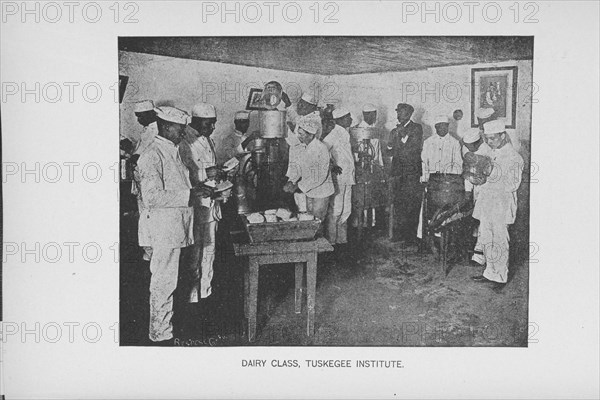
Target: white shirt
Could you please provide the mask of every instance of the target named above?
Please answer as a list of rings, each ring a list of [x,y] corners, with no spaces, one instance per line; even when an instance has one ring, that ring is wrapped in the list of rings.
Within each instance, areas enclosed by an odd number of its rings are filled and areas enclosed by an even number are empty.
[[[334,192],[334,186],[330,171],[330,155],[326,145],[315,138],[307,145],[301,144],[298,153],[297,163],[291,165],[291,168],[298,170],[297,173],[301,178],[298,184],[299,189],[309,198],[323,198],[331,196]]]
[[[246,138],[243,133],[239,131],[234,129],[233,132],[225,137],[218,148],[217,154],[217,158],[220,164],[224,163],[230,159],[244,153],[244,149],[243,149],[241,144]]]
[[[424,142],[421,156],[423,164],[423,181],[427,182],[431,173],[441,173],[462,174],[462,159],[460,143],[454,138],[447,134],[443,137],[435,134]]]
[[[383,159],[381,149],[380,140],[375,138],[374,139],[370,139],[370,143],[373,147],[374,151],[374,155],[373,160],[379,165],[383,167]],[[363,120],[355,127],[364,128],[376,128],[376,123],[370,125]]]
[[[337,124],[332,131],[322,140],[327,146],[336,165],[342,168],[342,173],[337,176],[337,183],[340,185],[351,185],[355,184],[355,179],[354,158],[352,153],[349,134],[344,128]]]
[[[182,162],[177,147],[170,141],[158,135],[139,158],[138,165],[140,176],[140,184],[144,208],[140,213],[140,218],[146,218],[147,231],[140,235],[140,246],[175,248],[184,247],[193,243],[192,227],[193,215],[192,209],[189,205],[191,183],[188,176],[188,171]]]
[[[473,217],[480,220],[484,219],[496,221],[501,223],[512,224],[515,220],[517,208],[517,190],[520,186],[523,167],[523,159],[510,143],[506,143],[502,148],[494,150],[490,149],[486,155],[492,159],[493,167],[491,175],[488,177],[486,183],[480,185],[478,197],[473,212]]]
[[[212,139],[201,136],[196,136],[199,134],[192,127],[187,126],[186,138],[180,143],[179,150],[183,162],[190,171],[190,179],[193,186],[198,186],[207,180],[206,168],[216,166],[216,157],[214,149],[214,143]],[[211,210],[203,210],[202,222],[210,222],[221,218],[219,202],[207,197],[202,198],[199,205]]]
[[[286,173],[286,177],[291,181],[295,183],[301,177],[298,173],[299,169],[289,167],[297,162],[296,161],[298,157],[298,153],[304,146],[300,140],[298,134],[298,129],[297,122],[300,117],[295,113],[295,117],[291,118],[289,112],[288,115],[288,121],[292,122],[296,126],[293,132],[288,126],[288,133],[285,141],[289,144],[288,159],[288,168]],[[315,111],[316,115],[319,115],[317,110]],[[293,106],[288,109],[288,111],[293,108]]]

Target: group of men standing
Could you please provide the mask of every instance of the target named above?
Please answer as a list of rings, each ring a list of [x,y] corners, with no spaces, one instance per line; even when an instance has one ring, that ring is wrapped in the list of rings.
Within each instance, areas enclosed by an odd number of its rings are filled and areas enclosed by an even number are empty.
[[[220,197],[207,182],[214,180],[218,172],[215,145],[210,136],[214,131],[217,118],[215,106],[205,103],[196,104],[191,111],[191,116],[184,111],[173,107],[155,107],[151,100],[136,103],[135,114],[144,128],[135,151],[139,156],[134,172],[133,192],[137,195],[139,210],[139,224],[138,233],[139,245],[145,249],[145,259],[151,262],[149,339],[154,342],[170,341],[173,337],[173,295],[177,286],[181,259],[189,279],[188,302],[195,303],[211,295],[217,224],[221,218]]]
[[[195,303],[211,295],[217,224],[221,218],[220,197],[206,183],[216,178],[218,164],[230,158],[242,155],[248,142],[249,111],[239,111],[234,118],[235,132],[224,138],[218,152],[211,137],[217,120],[215,106],[205,103],[195,104],[190,114],[173,107],[155,107],[151,100],[136,103],[135,114],[144,128],[134,152],[139,156],[135,170],[133,192],[137,195],[139,210],[139,245],[145,249],[144,258],[150,261],[150,338],[154,343],[173,339],[173,294],[177,286],[180,257],[184,248],[184,268],[189,278],[188,302]],[[401,103],[396,106],[398,125],[380,140],[373,140],[374,162],[382,166],[384,158],[391,159],[390,174],[394,181],[395,224],[393,240],[414,243],[418,237],[424,190],[431,175],[441,173],[462,174],[464,161],[479,157],[488,160],[493,167],[482,180],[465,176],[465,187],[475,203],[473,217],[481,221],[473,261],[486,267],[482,275],[474,277],[474,281],[506,283],[508,268],[508,225],[514,222],[516,210],[516,191],[520,184],[523,160],[511,145],[504,123],[487,110],[479,115],[479,130],[467,132],[460,142],[448,133],[449,119],[445,116],[434,117],[435,134],[423,142],[423,126],[411,120],[414,110],[410,104]],[[325,222],[320,230],[339,251],[347,241],[347,224],[352,208],[352,187],[355,183],[355,159],[348,130],[353,124],[351,113],[343,107],[319,109],[315,98],[305,93],[294,106],[287,98],[282,107],[288,111],[288,128],[289,162],[283,191],[293,195],[299,212],[308,212]],[[375,127],[377,120],[377,109],[370,103],[363,108],[363,118],[358,127]],[[273,89],[264,93],[282,95],[281,85],[271,82]]]
[[[388,153],[392,156],[391,175],[395,182],[394,202],[397,222],[392,240],[413,243],[422,235],[422,226],[425,222],[422,208],[424,191],[432,174],[462,174],[465,179],[466,200],[474,202],[473,217],[479,221],[477,240],[472,260],[475,265],[485,266],[484,274],[472,277],[474,281],[502,285],[507,282],[508,274],[509,241],[508,226],[515,221],[517,205],[517,190],[520,186],[524,160],[513,147],[505,128],[504,120],[495,118],[496,112],[490,108],[479,110],[478,115],[479,127],[465,133],[460,142],[449,134],[449,118],[444,114],[431,119],[436,133],[424,141],[422,126],[410,120],[414,110],[409,104],[399,103],[396,109],[399,124],[391,132],[386,148]]]

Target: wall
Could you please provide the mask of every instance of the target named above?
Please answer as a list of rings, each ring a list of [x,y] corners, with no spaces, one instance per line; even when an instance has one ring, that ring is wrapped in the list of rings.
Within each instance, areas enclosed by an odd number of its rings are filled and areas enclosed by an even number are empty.
[[[225,135],[230,133],[233,128],[234,112],[245,109],[249,88],[262,88],[267,81],[274,80],[280,81],[293,102],[301,95],[301,91],[313,90],[322,78],[314,75],[210,62],[191,60],[122,51],[119,54],[119,74],[128,76],[129,80],[121,108],[120,120],[121,134],[134,140],[138,140],[141,129],[133,112],[133,102],[151,98],[157,106],[165,105],[174,106],[189,112],[195,103],[208,102],[216,106],[218,119],[213,137],[217,146]],[[256,126],[255,113],[251,113],[251,131]]]
[[[387,129],[392,129],[397,124],[395,109],[397,103],[404,102],[414,105],[415,111],[413,118],[416,122],[423,123],[424,132],[426,137],[433,132],[428,120],[429,115],[446,114],[451,117],[454,110],[461,109],[464,114],[463,119],[454,128],[457,132],[457,136],[462,136],[464,130],[470,128],[471,105],[470,85],[472,68],[518,66],[518,91],[516,115],[516,129],[509,129],[508,132],[517,150],[523,145],[528,149],[531,135],[531,104],[532,60],[489,64],[464,65],[434,68],[416,71],[352,75],[335,75],[327,77],[323,80],[324,87],[335,87],[338,91],[328,90],[329,101],[338,101],[352,112],[355,122],[360,120],[363,103],[373,103],[379,108],[379,123]]]
[[[356,123],[362,118],[362,106],[369,101],[379,108],[379,124],[388,131],[397,124],[395,109],[398,102],[405,102],[415,106],[414,121],[422,123],[426,137],[433,133],[427,117],[443,113],[450,117],[455,109],[461,109],[465,117],[451,128],[459,138],[470,126],[471,104],[471,68],[518,66],[518,91],[516,115],[517,128],[508,130],[514,145],[528,160],[531,134],[531,106],[532,60],[496,63],[442,67],[416,71],[352,75],[339,75],[323,76],[185,59],[126,52],[119,52],[119,68],[120,74],[129,76],[129,81],[121,109],[121,134],[136,140],[139,136],[140,126],[135,119],[132,109],[132,102],[144,99],[153,99],[157,105],[172,105],[189,111],[196,102],[207,101],[216,106],[218,114],[217,128],[213,136],[218,145],[223,136],[231,132],[234,112],[245,108],[249,88],[261,87],[270,80],[280,81],[294,102],[303,90],[315,91],[318,87],[322,104],[331,103],[344,106],[351,111]],[[256,127],[253,119],[251,130]]]

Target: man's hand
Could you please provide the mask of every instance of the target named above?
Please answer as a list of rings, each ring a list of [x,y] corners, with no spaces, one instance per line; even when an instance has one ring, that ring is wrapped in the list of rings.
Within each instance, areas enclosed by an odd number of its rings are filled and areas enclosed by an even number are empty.
[[[202,184],[200,185],[192,188],[191,191],[193,196],[199,198],[207,198],[211,197],[214,193],[214,189],[211,188]]]
[[[334,164],[331,168],[332,173],[336,175],[340,175],[343,171],[343,169],[339,166]]]
[[[282,91],[281,99],[284,103],[286,108],[290,106],[291,106],[292,103],[287,94],[288,93],[286,93]]]
[[[295,184],[290,181],[288,181],[284,186],[283,188],[284,192],[289,193],[294,193],[295,189]]]

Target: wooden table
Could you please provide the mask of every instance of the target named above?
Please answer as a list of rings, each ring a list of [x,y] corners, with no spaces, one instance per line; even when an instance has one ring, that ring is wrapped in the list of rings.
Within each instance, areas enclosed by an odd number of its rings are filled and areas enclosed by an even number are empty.
[[[317,253],[333,251],[332,245],[324,238],[319,238],[315,240],[302,242],[294,241],[286,241],[255,243],[234,243],[234,251],[236,256],[248,256],[249,262],[244,275],[244,312],[248,322],[248,338],[250,342],[255,341],[257,322],[257,315],[259,268],[262,265],[295,263],[295,314],[301,313],[304,269],[306,263],[307,319],[307,335],[311,337],[314,333],[315,300],[316,290],[317,260]]]

